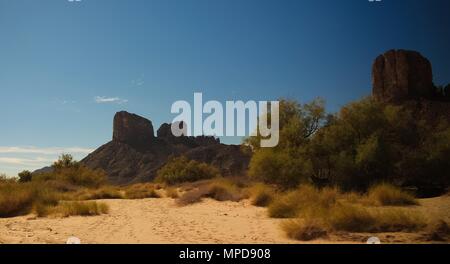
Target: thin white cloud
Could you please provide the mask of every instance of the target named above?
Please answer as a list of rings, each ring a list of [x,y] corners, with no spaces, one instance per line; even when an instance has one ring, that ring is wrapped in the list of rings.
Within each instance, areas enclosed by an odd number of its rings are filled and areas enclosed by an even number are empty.
[[[128,102],[128,100],[127,99],[123,99],[118,97],[110,97],[100,96],[96,96],[95,98],[95,102],[100,104],[107,103],[124,104]]]
[[[34,158],[26,158],[6,157],[0,157],[0,164],[15,165],[19,165],[23,166],[30,167],[48,164],[55,161],[55,159],[41,158],[42,157]]]
[[[88,154],[94,151],[95,149],[78,147],[46,147],[24,146],[0,146],[0,173],[6,173],[11,176],[15,175],[19,172],[25,169],[32,171],[52,164],[63,153],[71,154],[76,160],[80,160]]]
[[[66,148],[62,147],[52,147],[42,148],[31,146],[26,147],[6,146],[0,146],[0,154],[18,153],[25,154],[37,154],[52,155],[65,153],[74,154],[88,154],[94,151],[94,149],[77,147],[70,147]]]

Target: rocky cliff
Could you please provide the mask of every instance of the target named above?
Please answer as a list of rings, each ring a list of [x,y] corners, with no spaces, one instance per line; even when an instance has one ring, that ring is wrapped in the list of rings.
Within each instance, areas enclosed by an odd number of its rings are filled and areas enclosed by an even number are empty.
[[[442,118],[447,118],[450,122],[450,103],[444,100],[436,94],[436,88],[433,82],[433,76],[432,67],[430,61],[419,53],[415,51],[399,50],[391,50],[377,57],[373,64],[372,73],[372,81],[373,85],[372,92],[372,96],[377,100],[381,102],[404,105],[413,111],[415,115],[428,121],[432,124]]]
[[[241,146],[227,145],[221,144],[219,140],[213,137],[177,137],[173,136],[170,130],[171,124],[163,124],[158,130],[156,138],[154,134],[153,126],[151,121],[137,115],[125,112],[119,112],[114,116],[113,137],[112,141],[100,147],[81,161],[85,165],[91,168],[100,168],[106,171],[109,177],[110,183],[121,184],[150,181],[156,176],[157,170],[163,166],[171,156],[177,156],[184,155],[189,158],[208,163],[218,167],[224,176],[243,174],[247,168],[250,157],[241,150]]]

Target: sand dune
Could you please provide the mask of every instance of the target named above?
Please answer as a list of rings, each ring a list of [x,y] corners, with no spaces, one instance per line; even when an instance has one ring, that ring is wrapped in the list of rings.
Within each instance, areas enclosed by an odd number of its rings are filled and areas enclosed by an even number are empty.
[[[68,237],[75,236],[81,239],[82,243],[143,243],[147,244],[160,243],[299,243],[285,237],[279,226],[281,220],[271,219],[266,216],[266,209],[251,206],[249,201],[233,202],[219,202],[211,200],[206,200],[201,203],[183,207],[176,206],[174,200],[167,198],[159,199],[129,200],[104,200],[110,207],[110,213],[106,215],[90,217],[46,218],[36,218],[32,216],[24,216],[6,219],[0,219],[0,243],[65,243]],[[446,213],[447,222],[450,203],[449,197],[421,200],[423,205],[413,210],[423,210],[428,214],[439,214]],[[313,243],[354,243],[363,242],[374,234],[348,234],[342,233],[331,236],[326,240],[318,240]],[[415,241],[417,234],[397,233],[393,234],[377,234],[384,242],[404,242]]]

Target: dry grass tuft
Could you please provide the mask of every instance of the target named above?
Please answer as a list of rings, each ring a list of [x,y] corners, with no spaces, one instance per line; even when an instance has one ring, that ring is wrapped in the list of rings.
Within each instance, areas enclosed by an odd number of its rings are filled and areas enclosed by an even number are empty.
[[[106,214],[109,212],[109,207],[105,203],[93,202],[62,202],[61,204],[54,208],[50,210],[51,214],[58,215],[65,217],[74,216],[93,216],[97,215]]]
[[[199,202],[204,198],[210,198],[219,201],[232,201],[236,202],[242,200],[245,196],[241,188],[232,180],[220,178],[208,181],[204,181],[196,184],[192,184],[185,189],[189,189],[177,199],[177,205],[183,206]]]
[[[327,209],[335,204],[339,197],[339,191],[334,188],[325,188],[320,190],[310,185],[302,185],[297,190],[289,192],[281,196],[269,205],[268,212],[270,217],[277,218],[292,218],[298,216],[303,211],[311,211],[320,212]]]
[[[399,188],[389,184],[380,184],[370,188],[367,197],[369,202],[375,205],[384,206],[396,206],[415,205],[419,205],[414,196],[404,191]]]
[[[15,183],[6,183],[0,185],[0,217],[11,217],[19,215],[26,214],[31,210],[33,203],[37,196],[36,190],[29,185],[22,185]]]
[[[243,195],[241,191],[237,185],[236,185],[231,181],[224,179],[218,179],[213,181],[211,181],[213,182],[209,185],[208,190],[205,196],[209,198],[211,198],[218,201],[232,201],[236,202],[241,200],[242,198],[243,200]]]
[[[320,238],[326,237],[328,233],[323,224],[311,219],[306,220],[302,219],[294,219],[292,220],[287,220],[282,223],[282,229],[284,230],[288,237],[294,239],[302,241],[309,241],[314,240]]]
[[[179,196],[178,189],[174,187],[167,187],[165,190],[166,196],[172,198],[172,199],[176,199],[180,197]]]
[[[124,197],[127,199],[136,199],[155,198],[160,198],[160,196],[156,191],[155,187],[151,184],[137,184],[126,187],[125,190],[124,188],[125,193]]]
[[[427,229],[425,234],[425,238],[429,241],[435,241],[446,242],[450,241],[450,227],[448,223],[446,221],[442,220],[437,220],[436,222],[430,225]]]
[[[176,200],[176,204],[180,206],[186,206],[188,205],[197,203],[202,201],[202,198],[206,195],[207,191],[207,188],[203,187],[204,188],[200,188],[192,189],[188,191],[183,194]]]
[[[0,217],[12,217],[20,215],[24,215],[30,213],[35,209],[44,206],[53,206],[57,205],[60,195],[52,189],[43,184],[28,182],[30,183],[4,183],[0,184]]]
[[[258,206],[261,207],[267,207],[274,200],[276,195],[276,191],[271,187],[260,183],[255,185],[250,188],[249,189],[249,194],[251,201],[252,205]]]
[[[70,195],[69,196],[71,200],[90,200],[111,199],[124,199],[124,195],[120,190],[119,188],[111,186],[105,186],[98,189],[84,189],[74,193]]]
[[[276,199],[269,205],[268,212],[271,217],[278,218],[298,218],[296,219],[283,222],[282,227],[289,237],[301,240],[308,240],[325,236],[326,232],[335,231],[360,232],[398,232],[402,231],[409,232],[420,230],[427,226],[427,221],[416,212],[412,212],[401,208],[387,207],[388,208],[374,207],[366,207],[360,202],[364,196],[355,193],[345,194],[340,193],[338,189],[334,188],[328,188],[318,189],[308,185],[304,185],[295,190],[281,196]],[[389,203],[400,204],[404,205],[408,201],[402,193],[397,193],[392,197],[388,197]],[[372,199],[381,197],[385,197],[382,193],[387,189],[391,195],[393,189],[383,187],[383,191],[379,188],[372,192]],[[396,200],[397,197],[402,197],[402,199]]]

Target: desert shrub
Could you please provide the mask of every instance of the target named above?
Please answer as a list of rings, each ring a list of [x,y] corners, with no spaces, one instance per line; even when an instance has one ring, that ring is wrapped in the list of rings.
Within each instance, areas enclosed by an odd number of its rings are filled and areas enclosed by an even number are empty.
[[[269,184],[276,184],[288,188],[293,188],[303,182],[306,182],[308,178],[309,167],[309,163],[302,159],[300,155],[295,155],[287,150],[280,150],[270,148],[266,149],[262,149],[254,153],[249,165],[249,175],[253,178]]]
[[[54,207],[49,206],[44,204],[38,203],[34,205],[33,210],[37,217],[46,217],[52,213],[52,210],[54,210]]]
[[[328,219],[328,223],[333,229],[341,231],[361,232],[368,231],[375,231],[371,230],[377,220],[374,215],[370,213],[368,209],[358,206],[348,205],[344,205],[340,204],[330,209],[329,214],[326,218]]]
[[[184,156],[179,157],[170,159],[157,173],[157,181],[166,183],[170,185],[179,183],[188,182],[192,182],[206,179],[210,179],[221,175],[218,169],[211,165],[193,160],[190,160]]]
[[[109,212],[109,207],[105,203],[93,202],[62,202],[60,205],[52,210],[52,214],[60,215],[64,217],[73,216],[93,216],[97,215],[106,214]]]
[[[33,201],[33,205],[32,212],[33,212],[39,217],[44,217],[50,214],[54,207],[55,208],[59,203],[60,198],[61,200],[61,195],[52,189],[47,187],[42,187],[38,189],[37,188],[37,193],[36,197]]]
[[[0,184],[11,183],[16,183],[17,181],[17,179],[15,178],[7,177],[6,174],[0,174]]]
[[[166,195],[166,196],[171,198],[174,199],[179,198],[179,194],[177,188],[172,187],[168,187],[165,189]]]
[[[54,206],[58,204],[59,196],[54,190],[42,184],[30,183],[25,183],[21,184],[17,183],[7,183],[5,184],[0,184],[0,217],[11,217],[31,213],[37,206]]]
[[[429,225],[424,235],[425,235],[425,239],[429,240],[430,241],[438,241],[445,242],[449,241],[450,237],[450,227],[447,222],[441,219],[440,219]]]
[[[0,184],[0,217],[10,217],[29,213],[32,207],[34,201],[37,195],[35,189],[30,187],[29,185],[20,185],[16,183],[6,183],[4,184]]]
[[[426,220],[418,214],[416,213],[396,208],[390,208],[380,209],[368,208],[358,205],[352,205],[345,203],[338,202],[325,210],[309,210],[301,211],[300,217],[309,221],[315,221],[319,223],[323,223],[328,230],[355,232],[388,232],[411,231],[416,231],[426,226]]]
[[[97,188],[106,183],[107,176],[105,172],[101,170],[93,170],[83,166],[80,166],[76,168],[68,168],[60,170],[55,172],[57,177],[72,184],[80,186]]]
[[[321,209],[314,207],[320,210],[301,210],[299,214],[299,218],[289,220],[282,223],[282,228],[289,237],[299,240],[310,240],[316,238],[325,236],[327,232],[336,231],[359,232],[398,232],[402,231],[407,232],[417,231],[423,229],[427,224],[426,219],[414,212],[410,212],[396,208],[386,208],[382,209],[366,208],[362,206],[338,202],[330,207]]]
[[[177,205],[187,205],[199,202],[204,198],[210,198],[219,201],[232,201],[236,202],[239,201],[245,197],[243,190],[231,180],[220,178],[211,181],[203,182],[197,186],[193,187],[188,191],[182,194],[177,200]]]
[[[263,207],[267,206],[274,200],[276,195],[276,191],[272,187],[262,184],[256,184],[249,189],[249,194],[251,201],[252,205]]]
[[[176,204],[180,206],[185,206],[196,203],[201,202],[202,199],[206,194],[208,190],[204,187],[202,188],[198,188],[189,190],[184,193],[176,200]]]
[[[206,194],[205,195],[206,197],[211,198],[218,201],[237,201],[242,200],[243,196],[240,189],[232,182],[225,179],[219,179],[214,181],[208,186],[208,190]]]
[[[125,190],[124,188],[125,193],[124,197],[127,199],[136,199],[155,198],[160,198],[160,196],[156,191],[154,186],[150,184],[137,184],[126,187]]]
[[[297,216],[300,209],[300,205],[296,202],[298,201],[296,192],[290,192],[286,194],[285,194],[270,204],[268,208],[268,213],[270,217],[275,218],[292,218]]]
[[[30,171],[26,170],[23,171],[19,173],[18,174],[19,182],[23,183],[28,182],[30,182],[32,179],[32,173]]]
[[[384,206],[389,205],[399,205],[397,206],[406,205],[416,205],[419,203],[415,200],[414,196],[404,191],[399,188],[389,184],[380,184],[374,186],[369,189],[368,196],[369,201],[375,204]]]
[[[98,169],[94,170],[82,165],[78,162],[73,160],[72,156],[68,154],[64,154],[53,164],[52,169],[54,169],[50,172],[43,173],[33,176],[33,181],[59,181],[68,183],[76,186],[80,186],[93,188],[97,188],[107,183],[107,177],[106,173],[102,170]]]
[[[292,220],[287,220],[282,223],[282,228],[289,238],[302,241],[310,241],[315,239],[320,238],[326,237],[328,232],[325,225],[317,220],[307,219],[290,219]]]
[[[336,203],[340,192],[334,188],[325,188],[320,190],[310,185],[302,185],[297,190],[288,192],[276,199],[269,205],[268,210],[269,216],[275,218],[292,218],[297,216],[301,213],[304,213],[309,211],[317,213],[321,213],[322,211],[327,210]]]
[[[70,197],[74,200],[91,200],[110,199],[122,199],[124,198],[124,194],[117,188],[112,186],[104,186],[97,189],[84,189],[74,193],[69,196]]]

